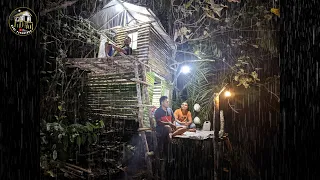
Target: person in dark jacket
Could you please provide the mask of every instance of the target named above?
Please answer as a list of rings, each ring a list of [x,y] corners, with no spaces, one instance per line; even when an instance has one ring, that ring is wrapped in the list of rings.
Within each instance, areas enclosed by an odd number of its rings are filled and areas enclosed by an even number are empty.
[[[160,106],[155,112],[154,117],[155,115],[156,125],[156,131],[162,135],[160,136],[168,137],[168,135],[170,139],[175,136],[178,135],[180,135],[187,131],[187,128],[183,126],[177,127],[173,123],[174,119],[174,115],[172,110],[173,109],[169,108],[169,104],[168,97],[166,96],[162,96],[159,101],[160,101]]]

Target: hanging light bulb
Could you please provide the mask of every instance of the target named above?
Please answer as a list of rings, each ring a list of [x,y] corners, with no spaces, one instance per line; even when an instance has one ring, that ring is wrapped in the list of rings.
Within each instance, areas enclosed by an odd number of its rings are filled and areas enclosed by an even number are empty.
[[[231,92],[229,91],[227,91],[224,93],[225,97],[230,97],[231,96]]]

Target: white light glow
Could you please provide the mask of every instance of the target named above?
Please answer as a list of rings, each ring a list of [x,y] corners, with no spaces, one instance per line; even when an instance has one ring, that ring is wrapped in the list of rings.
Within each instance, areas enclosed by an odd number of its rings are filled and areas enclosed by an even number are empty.
[[[226,91],[224,95],[226,96],[224,97],[230,97],[231,96],[231,92],[230,91]]]
[[[185,74],[189,73],[190,71],[190,67],[188,66],[184,66],[181,68],[181,72]]]
[[[121,4],[117,4],[116,6],[115,4],[115,8],[117,12],[120,12],[124,10],[123,6]]]

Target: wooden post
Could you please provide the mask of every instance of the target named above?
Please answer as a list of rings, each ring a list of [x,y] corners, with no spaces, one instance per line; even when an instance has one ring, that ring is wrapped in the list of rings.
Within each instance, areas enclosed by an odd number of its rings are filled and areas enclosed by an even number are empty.
[[[223,110],[220,110],[220,127],[219,134],[219,138],[222,138],[224,134],[224,119]]]
[[[212,125],[211,129],[214,130],[214,134],[217,135],[218,135],[219,130],[220,126],[219,115],[220,105],[219,94],[215,93],[214,98],[214,107],[213,122],[211,123]]]
[[[213,117],[212,128],[214,131],[213,145],[214,151],[214,180],[218,180],[218,162],[219,158],[218,154],[219,149],[218,146],[218,138],[219,138],[218,134],[220,125],[219,116],[219,97],[220,93],[216,93],[214,94],[213,105],[213,112],[214,110]]]
[[[149,149],[146,137],[145,131],[140,131],[139,133],[141,137],[143,143],[143,147],[145,152],[145,159],[147,166],[150,178],[151,176],[152,178],[152,165],[150,159],[148,155]],[[139,111],[138,116],[139,128],[143,128],[143,123],[144,113],[143,109],[145,108],[143,106],[139,106]],[[140,105],[142,104],[142,100],[140,83],[138,82],[136,82],[137,95],[138,103]],[[138,62],[135,62],[134,70],[135,72],[135,78],[138,79],[139,79],[139,66]]]
[[[151,133],[153,144],[153,149],[156,161],[156,166],[157,168],[160,163],[159,162],[159,155],[157,150],[156,152],[157,144],[157,139],[154,122],[153,113],[153,109],[152,107],[149,111],[149,117],[150,127],[152,131]],[[144,93],[145,97],[145,104],[150,105],[148,104],[152,104],[151,103],[150,99],[147,85],[144,85],[143,88]],[[142,67],[142,74],[143,81],[147,82],[146,73],[146,68],[143,64]],[[158,170],[156,167],[155,172],[154,179],[157,180],[158,180]]]

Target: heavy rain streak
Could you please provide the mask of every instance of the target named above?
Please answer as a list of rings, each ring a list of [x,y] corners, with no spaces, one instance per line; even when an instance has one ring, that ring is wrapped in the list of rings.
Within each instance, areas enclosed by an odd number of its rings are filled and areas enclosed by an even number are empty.
[[[54,1],[46,0],[41,2],[39,34],[43,60],[40,71],[40,133],[41,139],[40,162],[41,172],[45,178],[68,179],[147,179],[166,179],[170,180],[195,179],[221,180],[226,179],[275,179],[274,174],[280,171],[275,162],[280,158],[277,152],[280,117],[280,72],[279,57],[280,3],[276,0],[261,1],[219,0],[144,0]]]

